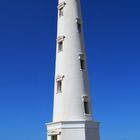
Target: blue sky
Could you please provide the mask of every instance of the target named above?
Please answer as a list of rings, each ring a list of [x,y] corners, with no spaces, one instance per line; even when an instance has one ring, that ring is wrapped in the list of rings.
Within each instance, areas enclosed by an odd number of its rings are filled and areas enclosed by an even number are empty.
[[[22,1],[12,0],[1,0],[0,3],[0,139],[3,140],[46,140],[46,133],[45,122],[50,122],[52,117],[53,85],[54,74],[55,54],[56,26],[57,16],[57,0],[26,0]],[[101,122],[101,140],[140,140],[140,86],[140,7],[139,9],[140,2],[137,0],[86,0],[81,0],[82,4],[82,10],[84,22],[85,41],[88,60],[89,76],[91,92],[93,101],[94,118]]]

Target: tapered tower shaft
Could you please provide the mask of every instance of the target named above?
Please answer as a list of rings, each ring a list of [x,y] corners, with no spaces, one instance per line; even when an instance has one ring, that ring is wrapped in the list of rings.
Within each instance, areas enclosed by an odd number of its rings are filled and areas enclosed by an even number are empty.
[[[54,122],[61,121],[70,121],[87,120],[91,120],[91,109],[89,93],[89,88],[87,75],[86,56],[84,48],[83,33],[83,27],[81,14],[80,7],[80,1],[78,0],[69,0],[65,1],[63,0],[59,0],[58,11],[57,43],[56,56],[56,61],[55,80],[54,101],[54,105],[53,120]]]

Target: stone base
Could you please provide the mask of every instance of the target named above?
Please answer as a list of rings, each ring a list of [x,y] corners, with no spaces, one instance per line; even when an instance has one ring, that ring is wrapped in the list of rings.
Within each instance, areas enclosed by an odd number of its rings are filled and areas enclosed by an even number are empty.
[[[47,136],[47,140],[53,140],[52,138],[53,136],[58,137],[54,140],[58,139],[56,140],[100,140],[99,133],[99,124],[98,122],[88,121],[71,121],[67,122],[58,122],[46,124],[47,126],[47,131],[48,129]]]

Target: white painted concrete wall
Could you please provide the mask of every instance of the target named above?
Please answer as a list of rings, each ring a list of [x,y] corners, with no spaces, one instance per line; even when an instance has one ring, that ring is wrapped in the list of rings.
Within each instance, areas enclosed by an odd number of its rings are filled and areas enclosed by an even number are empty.
[[[48,131],[49,131],[48,134],[50,134],[49,132],[60,132],[59,136],[58,134],[57,136],[58,140],[99,140],[99,123],[90,121],[91,122],[80,121],[82,122],[60,122],[56,123],[48,124]],[[50,137],[49,135],[47,140],[51,140],[51,135]]]

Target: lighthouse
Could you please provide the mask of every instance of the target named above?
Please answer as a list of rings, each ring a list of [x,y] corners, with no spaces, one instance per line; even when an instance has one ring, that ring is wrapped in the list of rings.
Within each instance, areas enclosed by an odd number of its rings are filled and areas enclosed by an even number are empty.
[[[47,128],[47,140],[100,140],[99,135],[99,123],[95,121],[92,114],[91,103],[87,71],[86,59],[86,55],[84,47],[83,25],[81,13],[80,0],[59,0],[58,5],[58,21],[57,25],[56,52],[55,78],[54,81],[54,94],[53,117],[53,122],[46,124]]]

